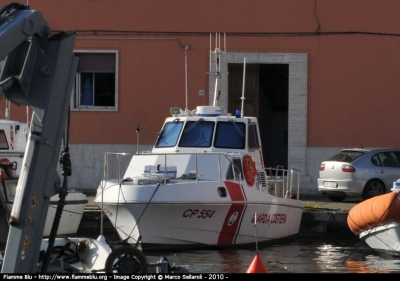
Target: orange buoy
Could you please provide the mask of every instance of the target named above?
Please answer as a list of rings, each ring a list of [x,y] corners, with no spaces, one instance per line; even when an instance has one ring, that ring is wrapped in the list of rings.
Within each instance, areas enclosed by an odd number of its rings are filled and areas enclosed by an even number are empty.
[[[261,259],[258,252],[257,251],[256,255],[253,260],[246,272],[247,273],[268,273],[268,271]]]

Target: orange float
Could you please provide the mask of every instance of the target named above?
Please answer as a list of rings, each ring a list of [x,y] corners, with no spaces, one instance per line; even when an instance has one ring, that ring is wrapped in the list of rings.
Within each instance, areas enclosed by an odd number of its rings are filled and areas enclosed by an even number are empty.
[[[399,193],[395,192],[390,192],[390,193],[370,198],[358,204],[351,209],[347,218],[348,225],[352,232],[358,235],[364,231],[371,229],[375,227],[385,225],[394,222],[400,222],[400,198]]]
[[[243,158],[243,167],[245,179],[247,183],[249,186],[253,186],[255,182],[255,180],[257,173],[255,162],[252,159],[250,155],[245,155]]]
[[[247,273],[268,273],[268,271],[261,259],[258,252],[257,252],[252,262],[246,272]]]

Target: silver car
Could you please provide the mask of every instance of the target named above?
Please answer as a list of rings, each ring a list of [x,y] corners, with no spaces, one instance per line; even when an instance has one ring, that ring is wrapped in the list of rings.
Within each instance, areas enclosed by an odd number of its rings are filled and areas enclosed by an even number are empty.
[[[400,179],[400,149],[343,149],[337,154],[322,162],[319,169],[318,188],[319,192],[332,201],[341,201],[347,197],[362,197],[364,200],[390,191],[394,181]]]

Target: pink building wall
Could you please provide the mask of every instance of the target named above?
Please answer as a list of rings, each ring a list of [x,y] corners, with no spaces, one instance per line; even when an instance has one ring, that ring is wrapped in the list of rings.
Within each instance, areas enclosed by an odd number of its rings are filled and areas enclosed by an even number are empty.
[[[71,112],[71,143],[123,144],[136,142],[135,126],[141,125],[141,143],[153,144],[165,117],[169,116],[169,108],[175,106],[185,107],[184,44],[189,44],[188,57],[188,79],[189,109],[208,103],[209,32],[227,32],[227,50],[234,52],[253,52],[308,53],[307,147],[336,147],[359,146],[357,139],[365,146],[400,146],[400,134],[397,129],[400,119],[400,112],[397,107],[400,100],[400,58],[399,54],[400,44],[400,2],[396,0],[359,0],[337,1],[308,0],[256,1],[186,1],[122,0],[118,1],[100,0],[29,0],[30,7],[42,12],[53,30],[77,30],[76,50],[119,50],[119,73],[118,112]],[[25,109],[13,109],[13,116],[20,119],[25,118]],[[199,89],[205,90],[206,96],[198,96]],[[0,5],[3,6],[11,2],[0,0]]]

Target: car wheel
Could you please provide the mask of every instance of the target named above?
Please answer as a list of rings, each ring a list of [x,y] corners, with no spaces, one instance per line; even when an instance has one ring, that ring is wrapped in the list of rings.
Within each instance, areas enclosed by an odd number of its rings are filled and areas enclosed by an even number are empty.
[[[347,196],[341,195],[331,195],[327,194],[326,197],[330,200],[334,202],[339,202],[343,201],[346,197]]]
[[[362,195],[362,198],[365,200],[373,197],[376,196],[384,194],[386,189],[385,186],[382,181],[375,179],[368,181],[364,188]]]

